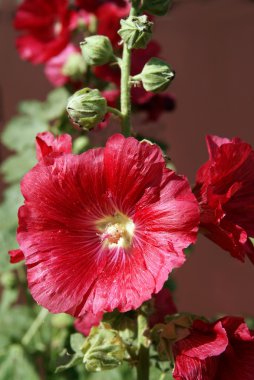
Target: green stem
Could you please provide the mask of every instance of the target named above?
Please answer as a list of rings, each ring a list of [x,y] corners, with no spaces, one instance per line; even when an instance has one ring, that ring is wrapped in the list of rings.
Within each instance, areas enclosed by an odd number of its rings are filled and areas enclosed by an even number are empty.
[[[126,137],[130,136],[131,132],[131,86],[130,79],[131,57],[131,50],[124,42],[123,49],[123,53],[121,65],[121,102],[122,124],[122,132]],[[130,16],[134,16],[138,12],[136,8],[132,7],[130,12]]]
[[[149,354],[149,346],[147,338],[143,335],[147,327],[147,319],[144,315],[140,313],[138,316],[138,339],[139,351],[138,355],[137,374],[137,380],[149,380],[150,359]]]
[[[39,313],[22,339],[22,344],[26,346],[27,345],[28,345],[31,340],[39,328],[40,328],[44,321],[46,317],[49,313],[48,310],[43,308]]]
[[[130,76],[131,54],[131,50],[126,46],[128,45],[124,44],[122,62],[121,68],[122,72],[121,79],[121,112],[123,116],[122,121],[122,130],[123,134],[127,137],[130,136],[131,130],[131,108],[130,93],[131,89],[130,82]]]
[[[118,109],[111,107],[108,106],[107,108],[107,112],[114,114],[120,118],[122,119],[123,117],[122,113]]]

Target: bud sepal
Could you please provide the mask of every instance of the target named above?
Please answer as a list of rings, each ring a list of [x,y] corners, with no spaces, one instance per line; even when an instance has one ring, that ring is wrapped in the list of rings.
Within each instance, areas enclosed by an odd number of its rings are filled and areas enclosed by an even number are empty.
[[[122,362],[126,354],[125,346],[118,332],[118,331],[112,329],[108,323],[102,323],[97,327],[93,327],[90,333],[81,349],[84,355],[83,362],[88,372],[96,372],[104,370],[111,369],[118,367]]]
[[[107,112],[107,104],[106,100],[97,89],[85,88],[74,93],[69,99],[67,105],[67,111],[73,123],[79,127],[88,130],[92,129],[102,121],[104,117]]]
[[[84,41],[80,43],[80,47],[82,52],[83,57],[86,63],[91,66],[98,66],[106,64],[115,60],[112,45],[108,37],[101,35],[96,35],[94,36],[87,37]]]
[[[166,90],[174,78],[175,77],[175,73],[167,63],[157,58],[151,58],[146,64],[143,69],[141,73],[137,75],[132,78],[133,84],[141,81],[145,90],[150,92],[157,93],[161,92]]]
[[[126,44],[129,49],[145,49],[152,36],[152,27],[153,23],[149,21],[146,15],[141,16],[131,16],[126,19],[122,19],[120,23],[121,23],[121,29],[117,32],[121,37],[123,42]]]

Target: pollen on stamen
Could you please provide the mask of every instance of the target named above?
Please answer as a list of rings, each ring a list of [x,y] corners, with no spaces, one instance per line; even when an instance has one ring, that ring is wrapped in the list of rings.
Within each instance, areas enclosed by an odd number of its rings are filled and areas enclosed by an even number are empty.
[[[100,238],[102,243],[104,247],[113,248],[128,248],[131,246],[133,238],[135,227],[133,221],[122,213],[119,212],[114,215],[107,216],[100,220],[96,223],[97,227],[100,232]]]

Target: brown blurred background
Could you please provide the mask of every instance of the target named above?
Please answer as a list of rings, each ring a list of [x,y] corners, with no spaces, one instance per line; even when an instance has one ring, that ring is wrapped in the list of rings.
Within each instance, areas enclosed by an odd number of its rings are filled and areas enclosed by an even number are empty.
[[[170,90],[177,96],[177,110],[172,114],[162,117],[156,125],[143,127],[150,136],[156,136],[168,142],[171,147],[170,154],[180,173],[184,173],[193,183],[197,169],[207,158],[205,143],[205,135],[209,133],[229,137],[238,136],[254,145],[254,2],[250,0],[176,0],[176,4],[171,14],[157,22],[156,37],[162,45],[164,58],[175,68],[177,76]],[[209,315],[218,313],[254,315],[254,267],[248,262],[242,264],[204,238],[200,236],[195,250],[181,269],[177,270],[174,276],[177,281],[176,299],[179,310]],[[11,23],[16,4],[16,0],[0,0],[0,36],[1,40],[0,81],[0,109],[1,127],[16,111],[17,102],[23,99],[43,99],[51,87],[45,78],[41,66],[34,66],[20,60],[15,49],[15,35]],[[6,153],[1,147],[0,158],[4,157]]]

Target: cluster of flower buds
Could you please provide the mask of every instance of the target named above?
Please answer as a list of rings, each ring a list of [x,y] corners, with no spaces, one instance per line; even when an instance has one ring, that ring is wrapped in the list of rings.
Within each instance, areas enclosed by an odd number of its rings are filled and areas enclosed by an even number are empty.
[[[106,101],[98,90],[83,89],[75,93],[69,100],[67,110],[72,121],[77,125],[86,130],[90,130],[103,120],[108,110]],[[147,92],[158,93],[166,90],[174,78],[175,73],[167,63],[157,58],[151,58],[144,66],[141,72],[129,79],[131,85],[138,85],[142,83],[143,87]],[[138,12],[135,16],[131,13],[129,17],[120,21],[121,27],[118,33],[122,40],[122,44],[130,51],[133,49],[146,49],[148,44],[151,40],[153,23],[149,20],[147,15],[142,15]],[[115,56],[113,47],[109,37],[102,35],[96,35],[85,38],[80,44],[80,46],[85,66],[100,66],[115,62],[123,69],[123,60]],[[170,4],[169,0],[157,0],[153,1],[144,1],[140,10],[152,14],[164,14],[167,10]],[[116,110],[116,113],[121,114],[121,111]]]

